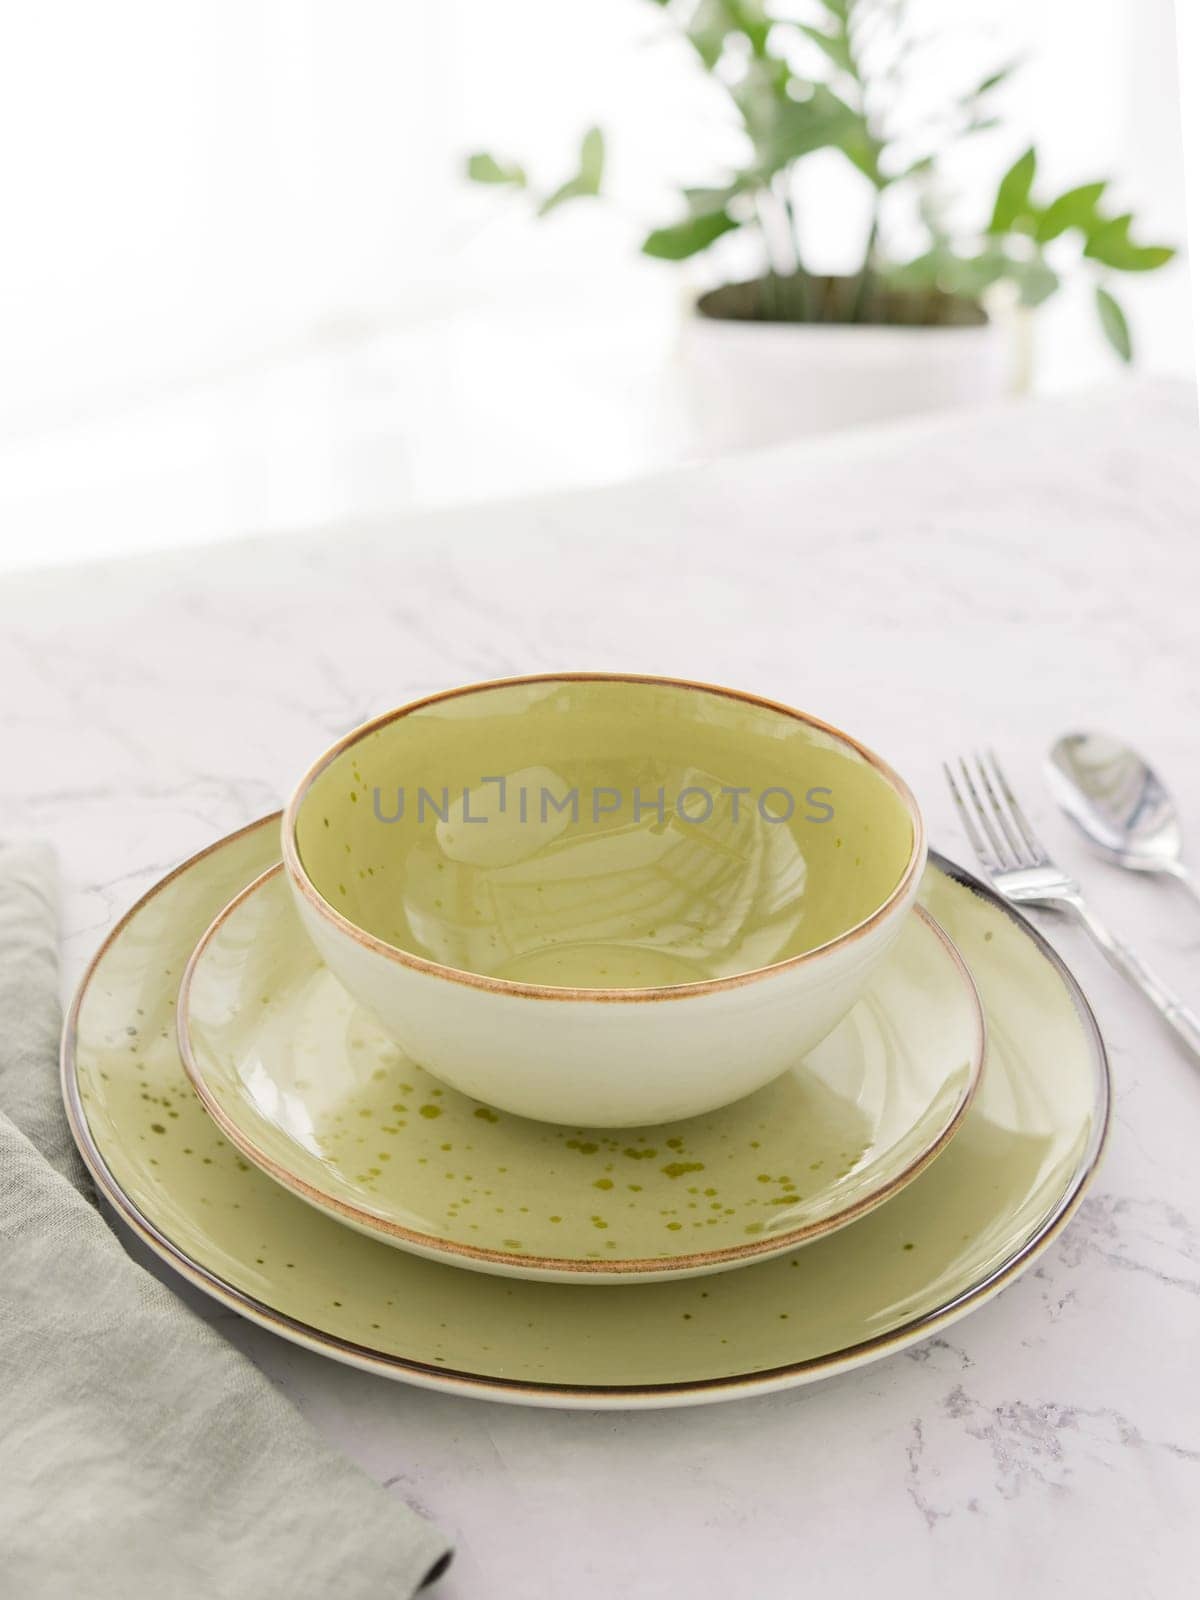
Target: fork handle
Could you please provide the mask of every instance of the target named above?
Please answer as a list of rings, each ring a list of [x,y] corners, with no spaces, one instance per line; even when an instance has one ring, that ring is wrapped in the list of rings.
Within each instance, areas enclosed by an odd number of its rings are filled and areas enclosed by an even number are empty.
[[[1129,947],[1115,937],[1103,922],[1093,914],[1080,896],[1065,897],[1063,903],[1077,918],[1114,967],[1143,992],[1184,1044],[1196,1057],[1200,1059],[1200,1019],[1152,972],[1147,968]]]

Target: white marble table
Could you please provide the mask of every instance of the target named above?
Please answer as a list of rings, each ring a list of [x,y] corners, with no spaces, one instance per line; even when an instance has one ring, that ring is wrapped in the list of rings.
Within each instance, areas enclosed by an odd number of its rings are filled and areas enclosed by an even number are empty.
[[[1038,774],[1050,738],[1073,724],[1132,734],[1176,786],[1200,846],[1200,439],[1188,390],[1147,385],[1102,396],[818,441],[610,490],[7,580],[0,595],[0,832],[51,836],[63,854],[68,984],[119,913],[163,871],[229,829],[275,807],[312,752],[364,716],[426,689],[517,671],[576,666],[649,670],[729,682],[806,706],[862,734],[913,778],[941,848],[966,854],[937,775],[941,756],[981,739],[993,740],[1028,793],[1035,822],[1085,875],[1097,905],[1182,990],[1200,999],[1200,914],[1173,886],[1129,881],[1087,857],[1051,809]],[[1200,1532],[1200,1072],[1091,949],[1068,930],[1056,936],[1094,1001],[1113,1054],[1117,1112],[1108,1161],[1084,1210],[1035,1270],[974,1316],[908,1354],[811,1388],[729,1405],[646,1415],[550,1413],[442,1397],[342,1369],[217,1311],[225,1329],[344,1449],[454,1534],[458,1561],[438,1592],[447,1598],[948,1595],[1176,1597],[1194,1593]]]

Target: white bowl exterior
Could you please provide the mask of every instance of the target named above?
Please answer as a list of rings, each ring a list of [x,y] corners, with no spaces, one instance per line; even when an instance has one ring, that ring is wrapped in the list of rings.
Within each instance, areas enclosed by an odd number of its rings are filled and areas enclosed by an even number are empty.
[[[849,939],[741,983],[674,996],[592,1001],[567,991],[558,999],[469,984],[409,965],[361,942],[311,903],[288,875],[302,924],[328,967],[417,1063],[461,1092],[522,1117],[588,1127],[651,1125],[698,1115],[739,1099],[771,1081],[819,1043],[848,1013],[898,934],[917,897],[921,868],[909,877],[910,888],[873,923]]]

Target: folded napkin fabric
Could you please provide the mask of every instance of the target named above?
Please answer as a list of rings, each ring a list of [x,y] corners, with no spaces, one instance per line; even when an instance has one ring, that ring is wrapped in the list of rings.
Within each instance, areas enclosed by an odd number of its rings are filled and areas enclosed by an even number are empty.
[[[0,1594],[24,1600],[65,1600],[69,1596],[141,1600],[325,1600],[382,1600],[411,1595],[445,1569],[449,1551],[440,1533],[325,1443],[251,1363],[128,1255],[95,1206],[86,1172],[71,1141],[58,1093],[57,945],[53,856],[41,846],[0,845]]]

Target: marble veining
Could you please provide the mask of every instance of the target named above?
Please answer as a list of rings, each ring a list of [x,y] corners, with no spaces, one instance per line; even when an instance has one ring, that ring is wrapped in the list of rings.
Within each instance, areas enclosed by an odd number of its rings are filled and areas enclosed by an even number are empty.
[[[1095,395],[804,442],[617,487],[11,578],[0,593],[0,833],[50,837],[62,852],[65,989],[123,910],[180,858],[279,804],[314,752],[364,717],[422,692],[486,676],[573,667],[654,671],[730,683],[802,705],[859,734],[911,779],[940,849],[967,856],[939,783],[940,758],[986,738],[1001,751],[1040,831],[1085,881],[1097,908],[1183,993],[1200,1002],[1200,914],[1171,884],[1130,881],[1090,858],[1054,811],[1038,773],[1044,749],[1067,726],[1092,726],[1133,736],[1180,795],[1185,828],[1200,850],[1200,640],[1191,599],[1200,591],[1200,469],[1194,397],[1180,385],[1137,384]],[[1037,1268],[968,1320],[900,1357],[815,1387],[715,1408],[641,1415],[528,1412],[390,1385],[292,1348],[184,1290],[312,1419],[382,1482],[435,1517],[460,1546],[438,1595],[708,1597],[885,1592],[895,1600],[938,1593],[1184,1597],[1200,1561],[1200,1161],[1200,1075],[1149,1011],[1071,930],[1044,920],[1093,1000],[1112,1050],[1117,1097],[1111,1150],[1092,1196]]]

